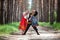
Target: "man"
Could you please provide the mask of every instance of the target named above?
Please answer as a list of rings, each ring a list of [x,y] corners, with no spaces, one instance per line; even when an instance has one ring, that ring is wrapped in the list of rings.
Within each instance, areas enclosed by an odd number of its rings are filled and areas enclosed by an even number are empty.
[[[38,23],[36,17],[38,13],[37,11],[34,11],[34,13],[30,13],[30,17],[28,19],[28,24],[26,29],[24,33],[22,34],[25,35],[28,30],[30,26],[31,24],[33,28],[36,32],[38,36],[39,35],[36,25],[37,27]]]

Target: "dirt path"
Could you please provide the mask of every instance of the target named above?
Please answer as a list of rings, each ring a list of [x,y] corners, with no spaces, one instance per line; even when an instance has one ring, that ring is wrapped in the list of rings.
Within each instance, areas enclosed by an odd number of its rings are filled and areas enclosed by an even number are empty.
[[[38,26],[39,27],[37,27],[40,34],[41,35],[37,35],[35,31],[34,31],[32,27],[30,27],[30,28],[26,34],[27,35],[16,35],[20,32],[17,32],[17,34],[13,35],[6,35],[0,36],[0,40],[60,40],[60,32],[56,32],[55,34],[55,31],[51,29],[51,30],[47,28]]]

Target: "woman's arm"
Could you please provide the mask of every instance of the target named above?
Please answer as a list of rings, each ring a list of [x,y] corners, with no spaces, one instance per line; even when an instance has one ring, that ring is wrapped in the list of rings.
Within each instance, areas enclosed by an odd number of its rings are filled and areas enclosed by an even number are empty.
[[[25,17],[27,19],[29,17],[29,13],[25,12],[23,12],[24,19]]]

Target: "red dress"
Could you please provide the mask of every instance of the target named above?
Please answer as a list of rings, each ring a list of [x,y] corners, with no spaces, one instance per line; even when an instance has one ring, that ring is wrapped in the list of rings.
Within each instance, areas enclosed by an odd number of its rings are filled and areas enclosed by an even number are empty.
[[[19,29],[20,31],[20,29],[24,31],[25,29],[26,31],[27,24],[27,20],[28,19],[24,18],[24,16],[23,16],[20,22]]]

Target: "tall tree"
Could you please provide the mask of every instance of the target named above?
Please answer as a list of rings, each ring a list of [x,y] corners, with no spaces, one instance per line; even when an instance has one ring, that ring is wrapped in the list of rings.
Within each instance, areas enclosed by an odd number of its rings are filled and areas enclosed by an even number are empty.
[[[54,20],[54,5],[55,1],[54,0],[50,0],[50,24],[53,24]]]
[[[1,3],[0,10],[0,24],[3,24],[3,8],[4,0],[0,0],[0,5]]]
[[[49,5],[49,0],[43,0],[43,20],[44,22],[48,22],[48,17],[49,19],[48,15],[49,17],[49,11],[48,13],[49,9],[48,11],[49,6],[48,3]]]
[[[58,0],[57,3],[57,22],[60,22],[60,0]]]

